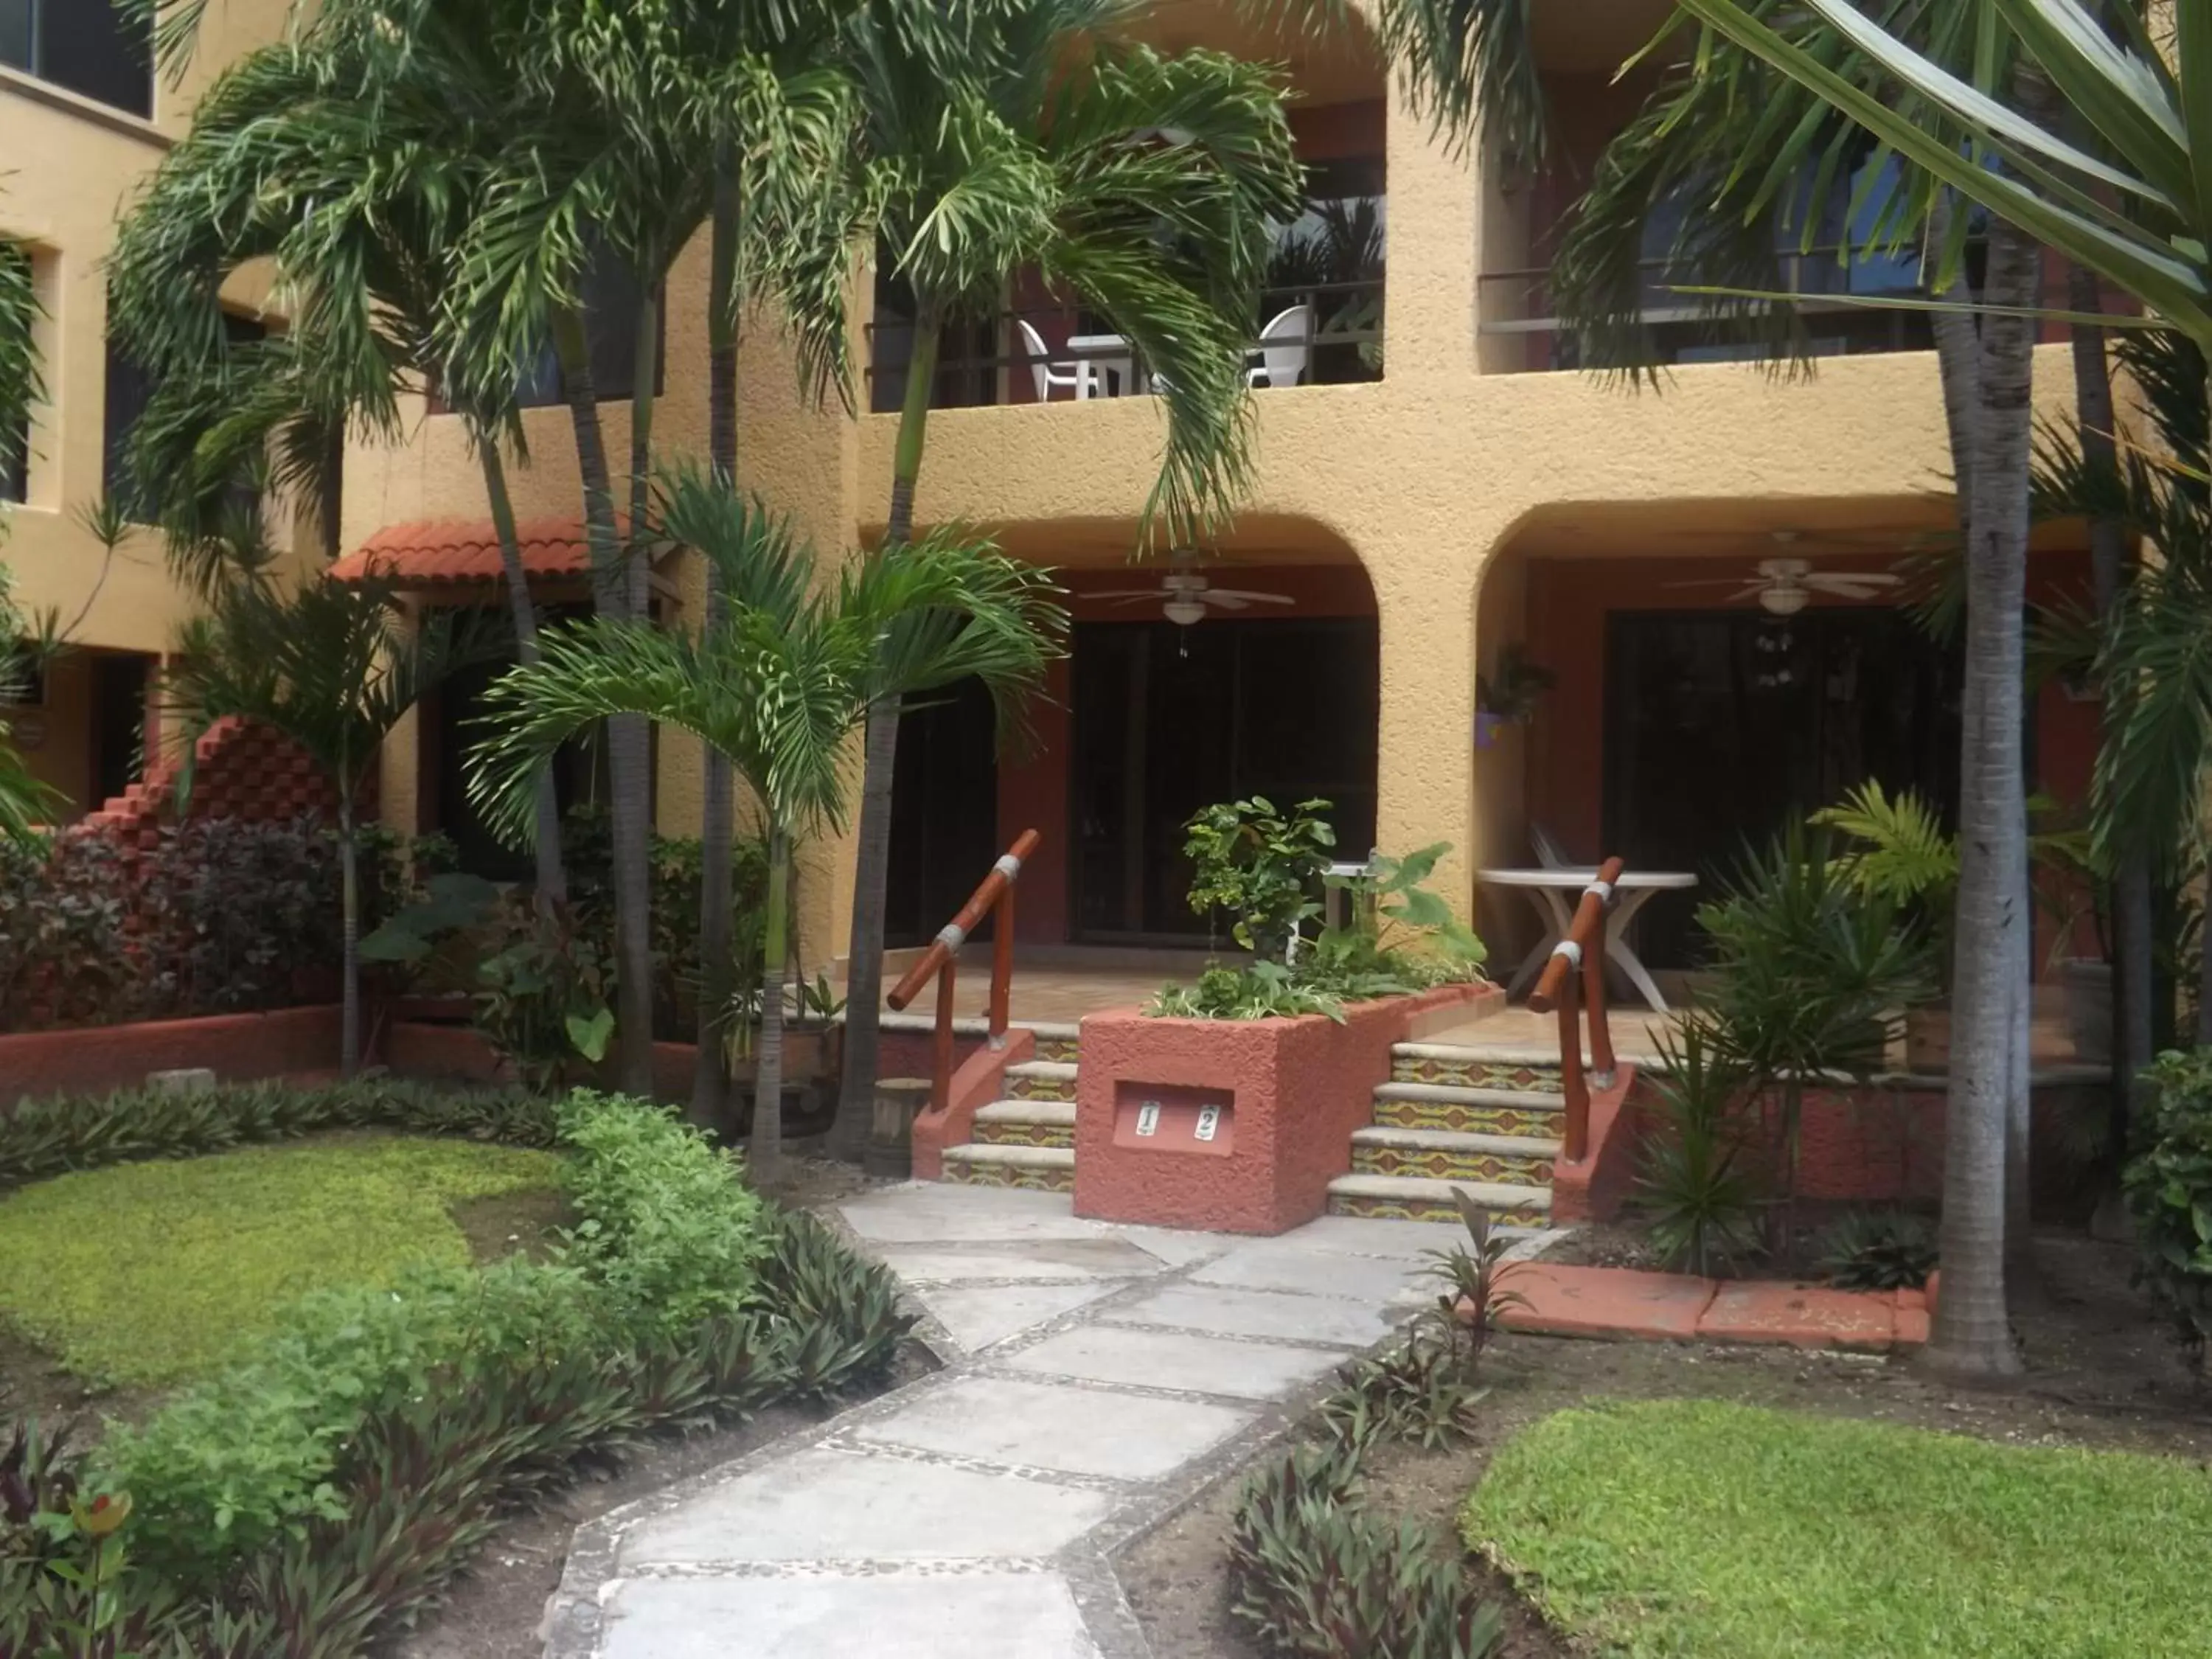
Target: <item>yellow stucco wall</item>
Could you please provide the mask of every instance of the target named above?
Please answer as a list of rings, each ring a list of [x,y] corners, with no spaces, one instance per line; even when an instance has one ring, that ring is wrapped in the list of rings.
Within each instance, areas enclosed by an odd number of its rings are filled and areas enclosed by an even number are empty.
[[[178,85],[156,74],[153,119],[143,120],[0,67],[0,235],[29,245],[46,315],[39,333],[48,399],[33,415],[27,503],[11,508],[0,556],[14,571],[17,599],[31,611],[57,610],[77,645],[159,653],[170,649],[191,603],[168,580],[160,539],[147,532],[131,535],[110,561],[79,519],[103,494],[106,312],[105,268],[118,217],[143,177],[187,129],[193,104],[222,67],[250,46],[277,38],[290,11],[290,0],[227,0],[209,9],[196,54]],[[79,738],[75,755],[63,753],[64,733],[55,730],[40,764],[80,781],[86,761]],[[254,284],[241,281],[233,296],[243,314],[257,314]]]
[[[1711,364],[1679,369],[1663,393],[1625,392],[1573,374],[1503,374],[1477,331],[1478,273],[1528,264],[1528,243],[1479,157],[1457,156],[1400,101],[1389,118],[1387,378],[1377,383],[1259,392],[1255,488],[1243,523],[1277,527],[1238,550],[1259,558],[1277,532],[1305,549],[1340,542],[1357,555],[1373,586],[1381,621],[1380,843],[1399,850],[1449,840],[1459,851],[1439,874],[1443,890],[1469,902],[1472,871],[1486,853],[1519,861],[1519,750],[1474,751],[1476,667],[1520,626],[1518,577],[1484,585],[1508,552],[1576,544],[1577,528],[1618,538],[1662,521],[1743,538],[1802,522],[1892,526],[1945,516],[1928,498],[1946,489],[1947,441],[1932,353],[1827,360],[1812,380],[1785,382],[1753,366]],[[1133,398],[944,410],[932,416],[918,516],[1006,528],[1026,556],[1091,562],[1134,547],[1136,516],[1156,471],[1162,432],[1158,405]],[[826,415],[801,408],[774,339],[756,330],[745,357],[744,474],[827,545],[855,546],[880,533],[888,498],[895,416]],[[345,500],[349,543],[396,520],[483,515],[483,489],[453,421],[427,416],[403,449],[354,452]],[[704,448],[702,259],[696,248],[671,281],[668,388],[658,428],[666,453]],[[532,467],[518,482],[524,511],[575,512],[578,496],[565,410],[531,416]],[[832,840],[812,848],[802,919],[817,950],[848,927],[849,848]],[[662,746],[662,823],[672,831],[696,823],[696,754],[672,742]],[[413,795],[414,756],[404,736],[387,758],[385,799],[403,816]],[[2071,389],[2063,348],[2039,358],[2038,396],[2055,411]],[[623,453],[623,411],[609,410],[610,453]]]

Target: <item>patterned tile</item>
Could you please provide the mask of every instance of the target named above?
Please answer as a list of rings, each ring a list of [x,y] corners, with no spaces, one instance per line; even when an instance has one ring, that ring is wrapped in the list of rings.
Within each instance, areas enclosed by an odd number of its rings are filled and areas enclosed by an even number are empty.
[[[1424,1178],[1545,1188],[1550,1184],[1553,1170],[1552,1162],[1537,1156],[1486,1153],[1437,1149],[1418,1150],[1389,1146],[1355,1146],[1353,1152],[1353,1172],[1358,1174]]]
[[[1036,1060],[1068,1064],[1077,1063],[1079,1058],[1079,1039],[1065,1037],[1041,1037],[1036,1042],[1034,1057]]]
[[[1006,1098],[1047,1101],[1073,1101],[1077,1097],[1075,1079],[1010,1073],[1006,1079]]]
[[[1072,1192],[1073,1188],[1073,1169],[1034,1169],[1027,1166],[964,1163],[946,1164],[943,1178],[949,1183],[1000,1187],[1054,1192]]]
[[[1460,1219],[1455,1208],[1447,1201],[1418,1199],[1403,1200],[1360,1196],[1333,1195],[1328,1202],[1330,1213],[1391,1219],[1452,1222]],[[1496,1224],[1540,1228],[1550,1224],[1547,1212],[1530,1210],[1492,1212],[1491,1218]]]
[[[1505,1060],[1485,1060],[1476,1057],[1457,1060],[1398,1054],[1393,1056],[1393,1081],[1528,1092],[1559,1093],[1563,1087],[1557,1066]]]
[[[1073,1129],[1071,1126],[1030,1122],[993,1121],[975,1124],[975,1139],[977,1144],[1059,1148],[1072,1148],[1074,1145]]]
[[[1379,1127],[1430,1129],[1509,1136],[1557,1139],[1562,1133],[1563,1112],[1526,1107],[1469,1104],[1465,1103],[1378,1098],[1374,1106],[1373,1121]]]

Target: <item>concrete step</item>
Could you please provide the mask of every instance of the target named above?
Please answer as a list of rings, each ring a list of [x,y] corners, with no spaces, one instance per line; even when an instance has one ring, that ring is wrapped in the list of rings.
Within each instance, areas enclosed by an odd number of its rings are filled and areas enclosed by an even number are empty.
[[[1073,1101],[1006,1099],[978,1109],[975,1121],[975,1140],[978,1144],[1073,1149],[1077,1108]]]
[[[1554,1139],[1377,1126],[1357,1131],[1352,1137],[1352,1170],[1354,1174],[1427,1178],[1448,1182],[1548,1188],[1561,1143]]]
[[[1073,1101],[1079,1066],[1070,1062],[1035,1060],[1010,1065],[1006,1071],[1006,1087],[1009,1097],[1028,1100]]]
[[[952,1183],[1015,1188],[1059,1192],[1073,1190],[1075,1155],[1073,1148],[971,1144],[946,1149],[943,1155],[943,1179]]]
[[[1557,1051],[1535,1048],[1474,1049],[1449,1045],[1406,1042],[1393,1046],[1392,1078],[1394,1082],[1559,1095],[1562,1090]]]
[[[1552,1198],[1549,1188],[1357,1174],[1339,1176],[1329,1184],[1329,1212],[1334,1214],[1429,1221],[1457,1221],[1459,1214],[1452,1195],[1456,1188],[1488,1210],[1494,1223],[1517,1227],[1542,1227],[1548,1224]]]
[[[1395,1081],[1378,1085],[1374,1092],[1373,1120],[1377,1127],[1510,1137],[1558,1138],[1562,1132],[1564,1096],[1542,1091]]]

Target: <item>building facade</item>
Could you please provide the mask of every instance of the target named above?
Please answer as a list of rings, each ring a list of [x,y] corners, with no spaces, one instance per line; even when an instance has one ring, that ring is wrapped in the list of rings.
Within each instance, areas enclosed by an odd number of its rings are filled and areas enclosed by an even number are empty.
[[[107,341],[105,264],[118,220],[142,179],[188,128],[195,101],[223,65],[246,49],[276,38],[290,9],[287,0],[231,0],[209,9],[191,62],[173,79],[153,65],[149,30],[133,30],[106,0],[0,0],[0,235],[28,249],[44,314],[39,338],[47,396],[24,433],[0,434],[0,493],[9,523],[0,549],[26,610],[57,616],[74,649],[55,660],[31,690],[32,703],[6,710],[14,738],[35,771],[65,798],[72,818],[96,808],[132,781],[158,729],[158,669],[193,603],[170,579],[159,537],[134,530],[111,552],[88,527],[85,516],[119,484],[121,442],[148,395],[146,379]],[[277,325],[251,282],[240,282],[230,299],[241,330]]]
[[[1573,370],[1573,344],[1547,317],[1541,270],[1582,167],[1635,106],[1611,72],[1666,13],[1664,0],[1620,0],[1540,9],[1539,47],[1563,134],[1562,157],[1541,177],[1448,142],[1395,88],[1364,35],[1294,41],[1250,32],[1229,5],[1178,0],[1155,15],[1159,45],[1218,45],[1286,63],[1313,201],[1284,249],[1255,346],[1255,487],[1235,525],[1212,545],[1132,563],[1163,429],[1143,369],[1079,314],[1017,282],[1006,312],[946,349],[918,496],[922,522],[967,521],[1061,574],[1076,629],[1019,753],[994,750],[987,711],[957,695],[908,719],[895,838],[892,940],[927,939],[1022,829],[1042,829],[1045,847],[1022,883],[1020,937],[1034,945],[1203,943],[1182,902],[1179,823],[1199,804],[1250,793],[1329,799],[1343,845],[1397,853],[1448,842],[1437,883],[1501,943],[1527,936],[1531,919],[1475,872],[1557,854],[1712,873],[1753,836],[1872,775],[1942,795],[1956,788],[1956,670],[1911,629],[1883,583],[1843,595],[1806,589],[1792,572],[1877,577],[1954,520],[1936,359],[1904,329],[1818,300],[1821,292],[1911,283],[1912,272],[1843,265],[1808,274],[1820,361],[1811,377],[1779,377],[1686,330],[1665,385],[1633,392]],[[858,414],[806,406],[770,325],[751,331],[743,362],[742,476],[828,549],[865,547],[884,526],[903,360],[896,286],[873,286]],[[426,602],[495,602],[489,571],[456,551],[483,539],[483,488],[458,420],[422,408],[406,446],[352,451],[343,504],[348,546],[383,538],[424,573]],[[568,412],[552,405],[527,412],[531,465],[514,478],[520,515],[543,525],[548,599],[574,599],[579,495]],[[695,246],[670,278],[659,447],[705,451],[706,250]],[[465,708],[427,708],[386,753],[383,808],[402,829],[453,828],[465,817],[451,754]],[[2042,785],[2063,799],[2085,793],[2095,711],[2051,688],[2035,722]],[[802,915],[812,959],[841,951],[848,925],[849,846],[811,848]],[[657,811],[671,834],[697,823],[696,746],[663,737]],[[2049,595],[2087,587],[2085,560],[2063,541],[2037,551],[2035,581]],[[1648,957],[1662,967],[1686,945],[1689,900],[1650,912]],[[670,624],[696,619],[700,574],[679,562],[666,573]],[[2057,413],[2071,389],[2064,351],[2039,354],[2038,399]],[[625,407],[607,408],[610,453],[626,453]],[[1196,597],[1193,579],[1251,598],[1237,605]],[[1516,664],[1549,671],[1544,692]]]

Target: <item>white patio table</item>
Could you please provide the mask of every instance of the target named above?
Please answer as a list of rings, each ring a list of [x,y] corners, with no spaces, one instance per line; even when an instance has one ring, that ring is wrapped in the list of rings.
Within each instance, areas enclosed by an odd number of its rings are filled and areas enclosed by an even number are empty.
[[[1080,361],[1088,361],[1100,372],[1100,394],[1109,397],[1133,395],[1133,356],[1127,338],[1117,333],[1070,335],[1066,348]],[[1113,376],[1110,389],[1103,377]]]
[[[1540,912],[1547,931],[1543,939],[1520,964],[1508,988],[1509,995],[1516,995],[1535,979],[1570,927],[1584,889],[1597,878],[1595,868],[1486,868],[1476,872],[1482,883],[1523,891]],[[1626,942],[1626,931],[1638,910],[1660,891],[1693,889],[1698,878],[1691,872],[1630,871],[1616,884],[1617,900],[1607,917],[1606,948],[1608,960],[1616,963],[1653,1011],[1665,1013],[1668,1006],[1645,968]]]

